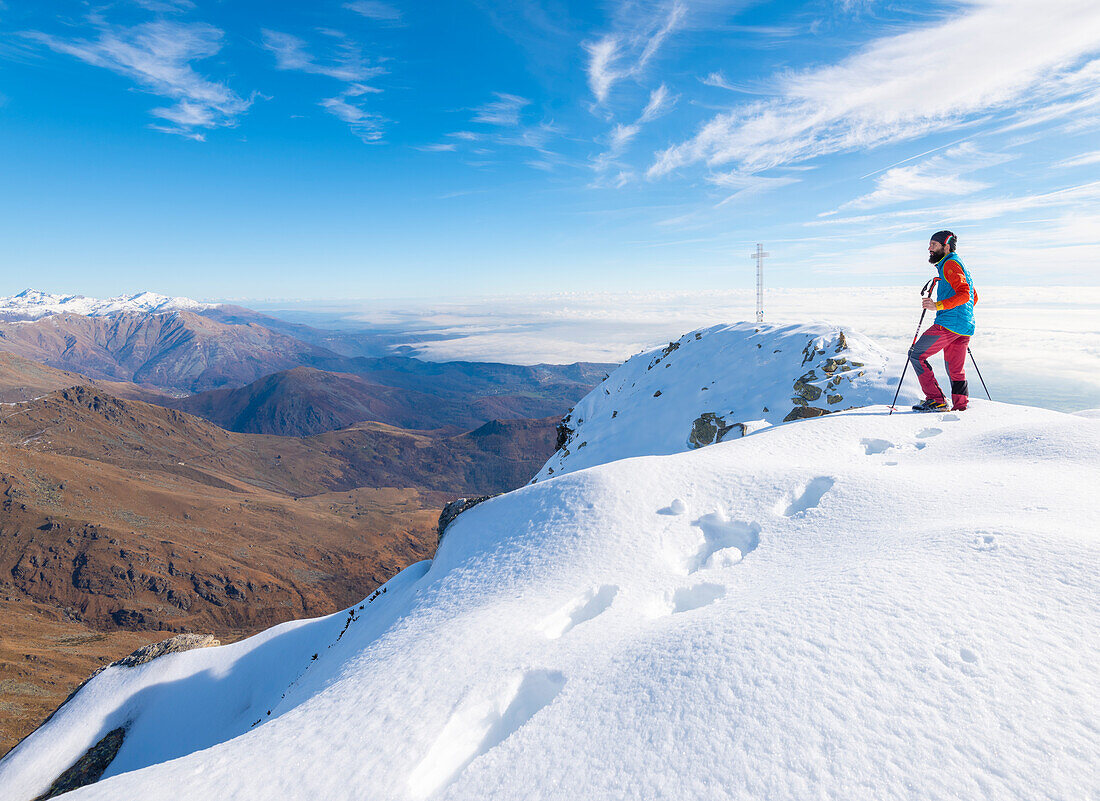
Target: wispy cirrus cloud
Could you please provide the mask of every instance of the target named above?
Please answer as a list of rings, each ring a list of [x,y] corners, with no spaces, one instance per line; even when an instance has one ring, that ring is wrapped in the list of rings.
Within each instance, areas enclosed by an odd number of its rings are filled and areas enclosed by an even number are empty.
[[[325,110],[347,123],[352,132],[362,140],[369,143],[380,141],[384,134],[384,127],[385,119],[380,115],[369,112],[360,106],[350,102],[345,97],[324,98],[318,103]]]
[[[1083,166],[1100,163],[1100,150],[1084,153],[1077,156],[1062,160],[1052,166],[1059,168],[1070,168]]]
[[[386,72],[383,68],[367,64],[359,49],[342,34],[334,31],[326,31],[330,37],[337,40],[336,52],[326,60],[319,60],[311,54],[305,40],[293,35],[265,29],[262,33],[263,46],[275,56],[277,70],[292,70],[321,75],[349,83],[362,83]]]
[[[474,109],[473,121],[475,122],[500,126],[517,126],[520,122],[520,116],[524,108],[532,103],[529,99],[516,95],[498,92],[493,92],[497,99]]]
[[[195,7],[193,0],[131,0],[137,5],[150,11],[158,13],[178,13],[193,10]]]
[[[606,172],[616,166],[622,167],[617,163],[630,143],[637,137],[644,125],[654,120],[667,110],[676,100],[671,97],[666,85],[662,83],[659,87],[651,92],[647,104],[637,119],[631,124],[618,123],[612,128],[606,140],[607,149],[592,159],[592,166],[599,173]],[[615,186],[622,186],[628,177],[634,174],[629,170],[621,169],[614,181]]]
[[[402,22],[402,14],[400,10],[391,4],[377,0],[355,0],[344,4],[344,7],[374,21],[393,24]]]
[[[841,205],[836,211],[873,208],[928,197],[955,197],[969,195],[987,188],[989,183],[962,177],[966,173],[1001,164],[1012,159],[1012,155],[984,153],[971,143],[964,143],[918,163],[888,168],[877,177],[873,191]]]
[[[443,151],[457,151],[461,143],[470,143],[463,153],[483,157],[493,155],[495,146],[527,148],[536,152],[538,157],[524,162],[527,166],[544,171],[553,171],[564,159],[548,147],[551,140],[562,135],[562,129],[551,120],[543,120],[536,123],[524,122],[525,111],[533,104],[528,98],[506,92],[493,92],[494,100],[473,108],[470,122],[491,127],[488,131],[481,132],[465,130],[451,132],[445,135],[453,141],[419,148]],[[476,167],[498,167],[498,161],[482,158],[464,163]]]
[[[207,78],[194,68],[193,63],[216,55],[222,48],[224,33],[210,24],[160,20],[129,27],[112,25],[96,18],[97,37],[91,38],[65,38],[39,32],[24,32],[25,37],[42,44],[55,52],[71,56],[91,65],[104,68],[133,80],[141,89],[175,102],[170,106],[152,109],[150,113],[161,121],[150,126],[156,130],[199,140],[206,139],[201,130],[235,126],[254,100],[242,98],[225,83]]]
[[[670,106],[674,101],[670,99],[670,94],[666,85],[663,82],[659,87],[651,92],[648,102],[641,115],[639,122],[644,124],[654,120]]]
[[[655,11],[643,9],[639,3],[626,4],[618,13],[618,22],[614,31],[582,45],[588,56],[587,74],[589,87],[598,105],[606,102],[615,83],[623,79],[639,75],[658,51],[670,34],[680,26],[687,15],[687,7],[678,0],[663,4]]]
[[[758,89],[753,89],[743,85],[731,83],[722,72],[715,71],[710,73],[704,77],[698,80],[705,85],[730,91],[753,95],[764,95],[768,93]]]
[[[716,205],[721,206],[736,199],[776,189],[796,183],[801,180],[793,176],[766,176],[733,172],[708,176],[708,181],[721,188],[735,190]]]
[[[265,29],[262,33],[263,47],[274,55],[277,69],[295,71],[324,76],[346,84],[338,96],[321,99],[318,104],[331,114],[347,123],[351,131],[364,142],[371,143],[382,141],[386,120],[382,115],[368,110],[359,98],[369,94],[377,94],[383,91],[367,82],[387,73],[386,69],[369,61],[356,43],[340,31],[325,29],[321,31],[334,45],[324,59],[316,57],[302,38],[291,34]]]
[[[1095,79],[1100,49],[1100,6],[1090,0],[1056,0],[1040,5],[1028,0],[967,0],[946,19],[873,41],[851,57],[831,66],[777,74],[772,98],[746,104],[712,117],[693,137],[657,153],[648,175],[655,178],[700,162],[713,167],[736,162],[749,171],[900,141],[955,127],[986,114],[1013,115],[1032,103],[1049,111],[1052,103],[1093,98],[1100,90]]]
[[[1094,208],[1096,203],[1100,202],[1100,181],[1094,181],[1046,192],[1042,192],[995,198],[978,199],[926,207],[911,208],[856,216],[831,216],[803,223],[808,227],[829,226],[876,225],[879,231],[906,230],[918,221],[969,222],[993,219],[1007,215],[1044,209],[1072,208]]]

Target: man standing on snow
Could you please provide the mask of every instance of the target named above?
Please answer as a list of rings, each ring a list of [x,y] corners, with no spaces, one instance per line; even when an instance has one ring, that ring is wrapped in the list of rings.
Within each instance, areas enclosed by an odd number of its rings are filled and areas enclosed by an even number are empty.
[[[928,362],[929,357],[942,350],[951,384],[953,407],[955,411],[966,410],[968,402],[968,388],[964,370],[969,341],[975,330],[973,311],[977,298],[969,273],[956,253],[957,239],[952,232],[944,230],[933,234],[929,246],[929,262],[935,265],[938,271],[936,299],[926,298],[922,301],[924,309],[937,311],[934,323],[914,344],[910,352],[910,359],[926,397],[923,402],[912,407],[915,411],[946,411],[948,407],[943,393]]]

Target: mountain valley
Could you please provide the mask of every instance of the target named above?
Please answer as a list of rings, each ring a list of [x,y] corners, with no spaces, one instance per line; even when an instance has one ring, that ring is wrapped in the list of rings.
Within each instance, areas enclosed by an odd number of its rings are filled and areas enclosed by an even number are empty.
[[[500,493],[524,484],[554,450],[556,421],[602,375],[602,366],[435,365],[404,357],[344,357],[250,322],[221,323],[201,315],[212,310],[133,311],[127,308],[96,315],[57,313],[0,323],[0,608],[3,624],[0,658],[0,754],[20,740],[92,669],[168,632],[208,631],[228,643],[281,621],[327,613],[346,605],[434,550],[439,509],[454,497]],[[364,374],[335,373],[299,364],[304,360],[337,366],[350,363]],[[208,385],[221,387],[192,395],[182,393]],[[226,428],[180,409],[209,416]],[[274,366],[287,370],[254,376]]]

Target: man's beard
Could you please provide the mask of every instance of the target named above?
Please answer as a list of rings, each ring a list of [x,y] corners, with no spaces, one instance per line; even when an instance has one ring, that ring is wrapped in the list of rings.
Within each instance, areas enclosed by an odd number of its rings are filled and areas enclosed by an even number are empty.
[[[929,263],[936,264],[943,258],[943,254],[936,254],[930,252],[928,259]]]

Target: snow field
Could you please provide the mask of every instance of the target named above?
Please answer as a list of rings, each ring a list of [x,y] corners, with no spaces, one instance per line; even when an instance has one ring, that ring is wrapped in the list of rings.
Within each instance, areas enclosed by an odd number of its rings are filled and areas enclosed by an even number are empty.
[[[916,415],[873,407],[769,428],[693,452],[620,460],[534,484],[474,507],[451,525],[434,562],[408,568],[361,610],[281,626],[239,644],[165,657],[141,668],[106,670],[0,765],[0,798],[30,799],[104,733],[131,719],[130,733],[104,781],[73,793],[72,799],[160,798],[471,799],[789,799],[1087,798],[1100,792],[1095,769],[1100,662],[1095,485],[1100,478],[1100,428],[1087,418],[976,401],[965,414]]]

